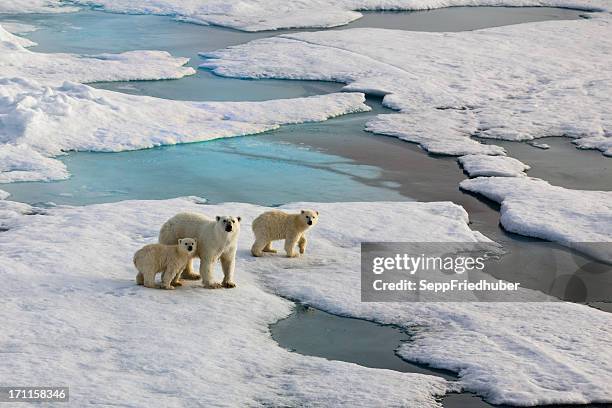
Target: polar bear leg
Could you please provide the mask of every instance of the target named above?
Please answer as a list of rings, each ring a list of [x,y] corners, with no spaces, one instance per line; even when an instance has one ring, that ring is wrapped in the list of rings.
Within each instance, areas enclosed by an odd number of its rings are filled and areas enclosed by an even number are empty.
[[[299,239],[298,242],[299,250],[300,254],[304,254],[307,244],[307,240],[305,236],[305,235],[302,234]]]
[[[159,284],[156,284],[155,279],[156,271],[154,270],[147,270],[143,273],[144,281],[144,286],[148,288],[159,288]]]
[[[286,254],[287,257],[295,257],[298,255],[295,251],[295,247],[297,243],[298,239],[298,236],[294,235],[290,235],[286,237],[284,247]]]
[[[172,290],[176,289],[172,286],[171,282],[172,283],[176,275],[180,274],[180,270],[174,270],[170,268],[163,272],[162,277],[162,283],[161,287],[164,289],[168,290]]]
[[[256,240],[251,249],[252,256],[259,257],[263,256],[262,252],[265,248],[267,244],[266,241],[265,241],[260,238],[256,238]]]
[[[221,288],[221,284],[217,282],[214,282],[213,273],[214,265],[212,261],[204,259],[201,259],[200,264],[200,274],[202,277],[202,283],[204,287],[210,289],[214,289]]]
[[[143,274],[139,271],[136,277],[136,283],[139,285],[143,285],[144,283],[144,278]]]
[[[263,252],[273,253],[277,253],[277,251],[272,248],[271,247],[271,242],[268,242],[264,248],[263,247]]]
[[[180,275],[183,279],[192,280],[198,280],[201,278],[201,274],[198,274],[193,271],[192,261],[193,260],[189,261],[187,265],[183,271]]]
[[[178,272],[180,273],[177,273],[171,283],[172,286],[182,286],[182,283],[180,279],[181,277],[181,271]]]
[[[233,288],[236,286],[234,282],[235,258],[236,249],[233,249],[226,252],[221,255],[220,259],[224,275],[224,278],[222,282],[222,286],[226,288]]]

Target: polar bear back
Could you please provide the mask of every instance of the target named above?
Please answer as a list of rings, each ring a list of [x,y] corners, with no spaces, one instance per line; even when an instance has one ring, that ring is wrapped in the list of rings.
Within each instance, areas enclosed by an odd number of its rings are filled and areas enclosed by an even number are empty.
[[[271,210],[263,213],[254,220],[252,224],[252,228],[256,236],[264,237],[270,240],[278,240],[285,239],[288,233],[290,234],[303,229],[299,227],[297,220],[300,214],[290,214],[277,210]]]
[[[169,268],[172,269],[182,269],[191,258],[191,254],[187,252],[179,251],[178,245],[150,244],[145,246],[136,252],[133,258],[134,266],[141,272],[149,271],[162,272]]]
[[[207,234],[205,231],[210,228],[214,228],[215,221],[212,219],[203,215],[194,213],[179,213],[167,221],[161,228],[159,238],[159,243],[168,245],[176,242],[180,239],[188,237],[193,237],[199,242],[203,240]]]

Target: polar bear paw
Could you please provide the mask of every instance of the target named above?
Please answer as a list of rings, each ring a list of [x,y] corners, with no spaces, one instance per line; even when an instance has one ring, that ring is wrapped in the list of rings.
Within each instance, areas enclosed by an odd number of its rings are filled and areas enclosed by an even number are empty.
[[[227,282],[223,282],[222,285],[224,288],[235,288],[236,286],[237,285],[233,282],[229,281]]]
[[[209,283],[203,283],[203,287],[207,289],[217,289],[222,288],[222,285],[220,283],[216,282],[211,282]]]
[[[201,276],[199,274],[193,273],[189,274],[184,272],[181,276],[181,279],[192,280],[197,280],[201,279]]]

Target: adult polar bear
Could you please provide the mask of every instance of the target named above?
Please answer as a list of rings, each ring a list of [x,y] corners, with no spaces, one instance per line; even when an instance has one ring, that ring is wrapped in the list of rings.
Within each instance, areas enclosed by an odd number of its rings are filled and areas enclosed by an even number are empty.
[[[190,237],[195,238],[198,242],[196,255],[200,258],[200,276],[193,271],[192,262],[188,263],[182,274],[182,278],[195,280],[202,277],[202,283],[204,287],[213,289],[222,287],[229,288],[235,287],[234,278],[235,258],[237,247],[237,241],[240,230],[241,217],[225,216],[217,216],[215,220],[196,213],[179,213],[164,223],[159,233],[159,243],[168,245],[176,242],[180,239]],[[214,265],[220,259],[224,275],[222,283],[215,282],[213,277]]]

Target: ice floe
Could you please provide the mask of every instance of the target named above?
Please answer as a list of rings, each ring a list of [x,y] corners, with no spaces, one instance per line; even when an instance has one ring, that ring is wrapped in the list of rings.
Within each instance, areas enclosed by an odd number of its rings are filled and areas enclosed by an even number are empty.
[[[612,263],[612,192],[600,191],[573,190],[551,185],[547,182],[539,179],[524,177],[481,177],[461,182],[460,187],[465,190],[480,194],[501,204],[501,223],[506,230],[523,235],[535,237],[556,242],[585,253],[604,262]]]
[[[607,0],[587,0],[583,1],[571,0],[296,0],[292,1],[272,0],[232,0],[228,1],[208,0],[77,0],[76,3],[100,6],[109,11],[128,13],[157,14],[175,16],[179,19],[195,23],[226,26],[246,31],[274,30],[284,28],[329,27],[343,25],[362,17],[360,10],[422,10],[456,6],[545,6],[575,8],[583,10],[602,10],[611,8]]]
[[[183,66],[188,62],[189,58],[174,57],[163,51],[130,51],[118,54],[83,55],[62,53],[40,53],[31,51],[25,48],[36,44],[31,41],[10,33],[0,26],[0,77],[25,77],[56,84],[61,83],[66,80],[80,82],[169,79],[175,79],[194,74],[195,70],[191,67]]]
[[[459,158],[458,160],[462,167],[468,174],[471,177],[486,176],[515,177],[526,176],[525,171],[529,170],[531,167],[514,158],[502,156],[478,155],[467,155]]]
[[[612,370],[612,354],[604,352],[612,339],[612,315],[580,305],[564,303],[367,303],[360,300],[360,241],[436,241],[483,242],[487,238],[469,229],[467,212],[452,203],[307,203],[287,205],[285,209],[315,208],[322,214],[319,224],[309,233],[310,243],[306,256],[290,260],[280,254],[253,259],[249,251],[253,238],[249,228],[252,219],[267,208],[246,204],[200,205],[198,200],[177,199],[162,201],[131,201],[82,207],[47,208],[45,215],[22,215],[15,209],[9,230],[0,234],[0,271],[6,279],[0,291],[0,314],[5,322],[0,336],[5,354],[0,374],[25,381],[70,385],[72,402],[107,405],[119,399],[138,405],[182,406],[187,405],[256,405],[437,406],[432,397],[454,387],[443,380],[427,376],[364,368],[357,365],[303,356],[283,350],[270,337],[267,325],[289,314],[290,303],[269,293],[275,292],[334,313],[398,325],[415,333],[414,340],[401,346],[400,353],[407,358],[460,372],[460,385],[486,397],[490,402],[522,405],[569,402],[612,401],[608,380]],[[131,255],[139,246],[156,240],[159,226],[178,211],[241,215],[244,219],[239,242],[236,290],[207,290],[189,285],[172,292],[136,287]],[[44,354],[45,366],[34,364]]]
[[[3,20],[2,23],[2,27],[7,31],[14,34],[20,34],[33,32],[38,30],[40,27],[29,24],[13,21],[7,21]]]
[[[3,190],[0,190],[0,200],[4,200],[10,196],[11,195],[7,192]]]
[[[368,130],[405,138],[418,142],[425,148],[431,144],[436,153],[457,154],[473,153],[500,154],[501,149],[490,146],[480,147],[466,136],[474,134],[484,138],[511,140],[527,140],[550,136],[569,136],[581,148],[599,149],[607,155],[611,155],[612,113],[608,108],[612,102],[612,74],[609,55],[612,51],[612,18],[609,13],[600,13],[587,20],[542,22],[456,33],[431,33],[367,28],[288,34],[258,40],[202,55],[210,58],[203,65],[219,75],[248,78],[321,79],[347,83],[346,90],[359,91],[384,96],[383,104],[400,111],[400,115],[378,117],[368,124]]]
[[[5,183],[31,181],[43,181],[60,180],[68,178],[69,174],[65,166],[61,161],[45,156],[29,146],[24,144],[12,145],[14,144],[0,144],[0,183]],[[2,129],[2,121],[0,118],[0,129]]]
[[[248,250],[252,240],[246,223],[240,241],[237,288],[230,290],[209,290],[189,285],[172,292],[144,288],[135,284],[132,257],[134,251],[144,244],[156,241],[159,227],[167,218],[180,211],[197,211],[209,214],[235,214],[250,219],[265,209],[253,205],[233,204],[209,207],[184,198],[165,201],[134,201],[74,208],[49,208],[44,215],[22,215],[15,209],[10,228],[0,234],[0,272],[6,281],[0,290],[0,315],[5,321],[0,332],[3,354],[0,376],[28,383],[70,385],[70,402],[78,406],[114,404],[118,401],[129,401],[130,405],[175,407],[194,406],[234,407],[239,406],[395,406],[442,407],[436,398],[457,387],[438,377],[361,367],[355,364],[304,356],[284,350],[271,337],[268,325],[290,314],[292,303],[270,293],[262,286]],[[449,219],[440,229],[459,236],[472,236],[463,222]],[[413,215],[437,214],[455,206],[445,204]],[[377,204],[371,203],[361,207],[376,217]],[[341,260],[348,253],[338,246],[335,261]],[[344,204],[342,212],[349,212],[354,205]],[[355,229],[366,232],[365,221]],[[0,200],[0,223],[4,222],[2,208]],[[326,256],[312,253],[323,262]]]
[[[77,11],[79,8],[67,4],[62,0],[11,0],[9,1],[4,1],[0,3],[0,14],[10,14],[33,13],[56,13]]]
[[[51,158],[67,151],[119,151],[149,148],[155,146],[204,141],[219,138],[254,134],[277,128],[281,125],[324,120],[339,115],[370,110],[362,93],[338,93],[302,98],[256,102],[186,102],[131,95],[96,89],[86,85],[68,82],[60,86],[44,85],[32,80],[20,78],[0,79],[0,156],[4,159],[0,165],[0,182],[62,179],[68,175],[63,164]]]

